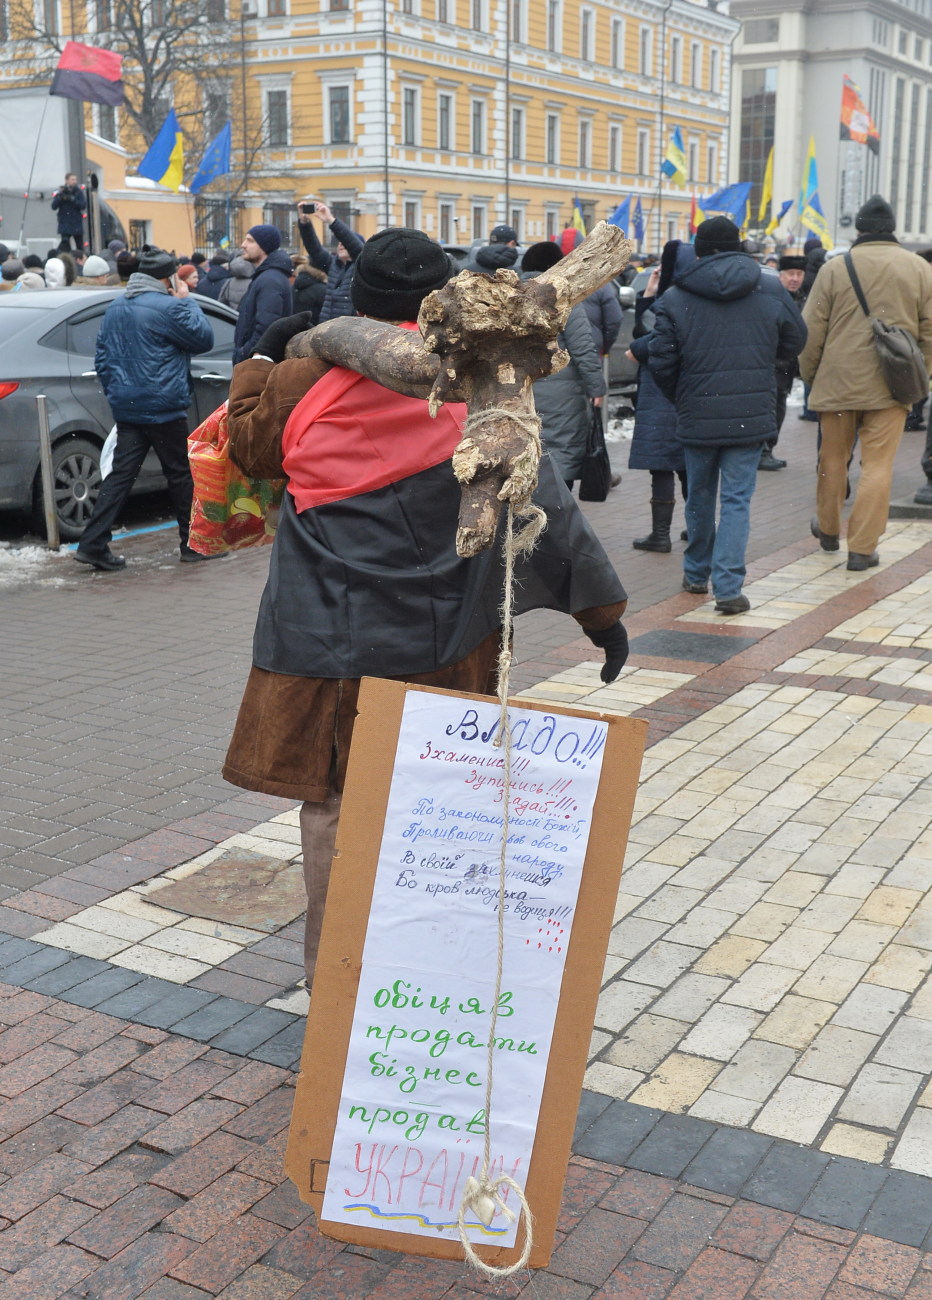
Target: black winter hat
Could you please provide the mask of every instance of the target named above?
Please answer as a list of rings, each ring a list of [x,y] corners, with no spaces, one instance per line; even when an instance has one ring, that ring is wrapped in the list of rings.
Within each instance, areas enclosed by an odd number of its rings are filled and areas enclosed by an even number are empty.
[[[147,244],[143,246],[138,268],[139,272],[153,278],[162,280],[170,278],[177,271],[179,263],[172,255],[158,247]]]
[[[551,241],[543,241],[532,245],[524,253],[521,269],[527,272],[542,272],[553,266],[564,257],[558,243]]]
[[[797,270],[801,270],[805,271],[807,267],[807,257],[798,255],[784,255],[779,258],[778,265],[778,271]]]
[[[855,224],[857,231],[864,233],[892,233],[896,227],[896,221],[894,212],[890,204],[879,195],[872,195],[862,206],[856,215]]]
[[[365,244],[355,263],[351,287],[352,303],[358,313],[391,321],[412,321],[416,319],[422,302],[429,293],[444,286],[452,276],[452,265],[440,245],[420,231],[408,228],[387,228],[372,236]]]
[[[727,217],[719,216],[702,221],[696,230],[694,245],[697,258],[721,252],[738,252],[741,246],[740,232],[736,224]]]

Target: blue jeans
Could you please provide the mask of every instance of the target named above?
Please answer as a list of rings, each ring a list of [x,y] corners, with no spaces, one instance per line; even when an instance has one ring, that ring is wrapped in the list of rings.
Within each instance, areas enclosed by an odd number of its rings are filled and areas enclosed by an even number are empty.
[[[730,599],[740,595],[746,572],[745,555],[749,532],[750,501],[755,488],[762,443],[741,446],[684,447],[689,491],[685,507],[688,541],[684,554],[684,575],[690,583],[706,583],[711,576],[713,594],[718,599]],[[716,500],[720,502],[719,522],[716,528]]]

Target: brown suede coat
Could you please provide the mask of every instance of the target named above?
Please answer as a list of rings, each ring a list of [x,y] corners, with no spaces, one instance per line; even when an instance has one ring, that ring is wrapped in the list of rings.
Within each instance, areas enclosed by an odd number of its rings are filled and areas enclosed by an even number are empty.
[[[223,770],[224,779],[247,789],[317,803],[343,788],[359,687],[358,679],[323,679],[270,672],[252,665]],[[235,366],[228,405],[231,457],[250,477],[282,477],[282,432],[294,407],[329,366],[313,358],[294,358],[278,364],[250,358]],[[500,638],[495,634],[488,636],[461,661],[437,672],[396,678],[416,684],[493,695]],[[578,612],[574,617],[586,631],[604,630],[617,622],[625,610],[626,601]]]

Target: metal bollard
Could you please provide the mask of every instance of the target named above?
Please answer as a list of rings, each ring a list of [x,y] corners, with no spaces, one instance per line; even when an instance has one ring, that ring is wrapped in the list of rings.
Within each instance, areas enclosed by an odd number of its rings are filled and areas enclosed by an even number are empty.
[[[54,484],[47,397],[40,394],[36,398],[38,421],[41,477],[48,549],[56,551],[60,550],[60,533],[54,499]]]

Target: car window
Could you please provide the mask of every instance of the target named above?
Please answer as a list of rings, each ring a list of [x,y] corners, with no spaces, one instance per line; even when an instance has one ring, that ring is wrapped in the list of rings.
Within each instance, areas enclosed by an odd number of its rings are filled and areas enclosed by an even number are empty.
[[[81,356],[93,357],[95,353],[97,338],[103,318],[104,312],[100,312],[68,321],[67,326],[68,350]]]
[[[234,350],[234,338],[236,323],[224,315],[206,310],[206,314],[213,330],[214,338],[214,346],[207,355],[221,358],[232,357]]]

